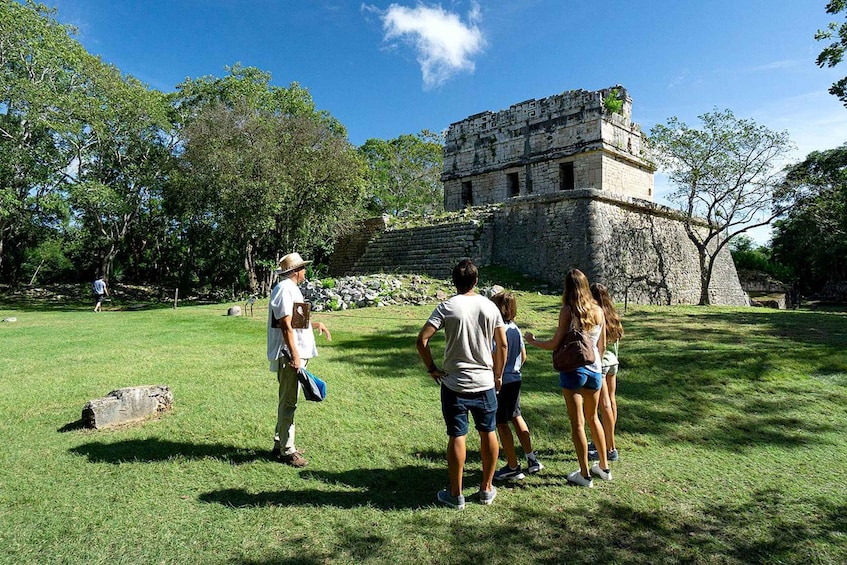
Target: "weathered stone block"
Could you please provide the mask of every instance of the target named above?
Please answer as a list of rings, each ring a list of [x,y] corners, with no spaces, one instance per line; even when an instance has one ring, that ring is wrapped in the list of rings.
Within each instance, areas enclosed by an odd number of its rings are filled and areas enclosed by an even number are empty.
[[[227,316],[241,316],[242,312],[242,310],[240,306],[236,305],[229,308],[227,312]]]
[[[90,400],[84,407],[82,413],[82,421],[85,426],[99,429],[104,427],[142,420],[157,413],[171,409],[173,402],[173,395],[169,387],[165,385],[149,385],[124,388],[113,391],[103,398]]]

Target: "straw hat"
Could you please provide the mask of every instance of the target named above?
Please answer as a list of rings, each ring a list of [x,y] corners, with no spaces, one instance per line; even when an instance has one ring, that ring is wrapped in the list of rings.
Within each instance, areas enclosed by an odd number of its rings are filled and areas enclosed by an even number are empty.
[[[312,263],[312,261],[304,261],[298,253],[294,252],[284,256],[279,263],[279,267],[276,271],[276,275],[285,275]]]

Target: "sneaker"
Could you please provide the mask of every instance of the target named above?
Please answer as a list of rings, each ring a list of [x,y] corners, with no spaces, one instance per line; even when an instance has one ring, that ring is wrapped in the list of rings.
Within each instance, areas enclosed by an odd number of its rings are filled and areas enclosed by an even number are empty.
[[[545,467],[536,459],[528,459],[528,464],[527,471],[529,474],[533,474],[537,473]]]
[[[452,496],[449,489],[438,490],[437,497],[438,502],[446,506],[459,510],[463,510],[465,506],[465,497],[461,493],[457,496]]]
[[[573,484],[584,487],[591,488],[593,487],[593,481],[591,477],[586,478],[582,476],[579,470],[577,470],[567,475],[567,481]]]
[[[594,464],[590,469],[590,474],[601,479],[605,481],[612,481],[612,476],[610,469],[604,470],[600,468],[599,464]]]
[[[619,460],[619,454],[617,449],[616,448],[607,452],[607,457],[608,461],[615,462]]]
[[[588,454],[588,460],[591,461],[599,461],[599,451],[595,449],[589,449]]]
[[[301,453],[296,451],[289,454],[280,455],[279,461],[285,464],[295,467],[304,467],[308,465],[308,461],[300,454]]]
[[[595,444],[593,441],[588,443],[588,450],[591,451],[596,451],[597,449]]]
[[[506,480],[523,480],[525,476],[521,469],[521,466],[519,465],[515,468],[510,468],[508,463],[499,470],[494,473],[494,479],[499,481]]]
[[[497,493],[497,489],[492,484],[491,490],[486,492],[481,490],[478,493],[479,500],[481,504],[486,505],[490,505],[496,497]]]

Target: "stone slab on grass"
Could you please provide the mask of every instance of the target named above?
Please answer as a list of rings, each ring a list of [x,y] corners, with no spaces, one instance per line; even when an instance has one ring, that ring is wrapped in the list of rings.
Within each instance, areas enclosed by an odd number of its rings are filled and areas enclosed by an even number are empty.
[[[150,385],[124,388],[112,391],[103,398],[90,400],[84,407],[82,413],[82,422],[86,427],[98,429],[143,420],[151,416],[170,409],[173,404],[173,395],[169,387],[165,385]]]

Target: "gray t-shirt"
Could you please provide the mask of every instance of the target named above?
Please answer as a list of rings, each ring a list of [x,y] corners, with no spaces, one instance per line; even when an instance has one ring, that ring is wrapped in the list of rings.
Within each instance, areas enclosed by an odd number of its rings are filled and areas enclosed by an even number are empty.
[[[446,340],[443,369],[448,375],[441,380],[443,384],[452,390],[464,393],[480,392],[494,387],[492,345],[496,328],[504,326],[499,310],[493,302],[483,296],[475,295],[456,295],[436,307],[427,323],[438,329],[444,328]]]

